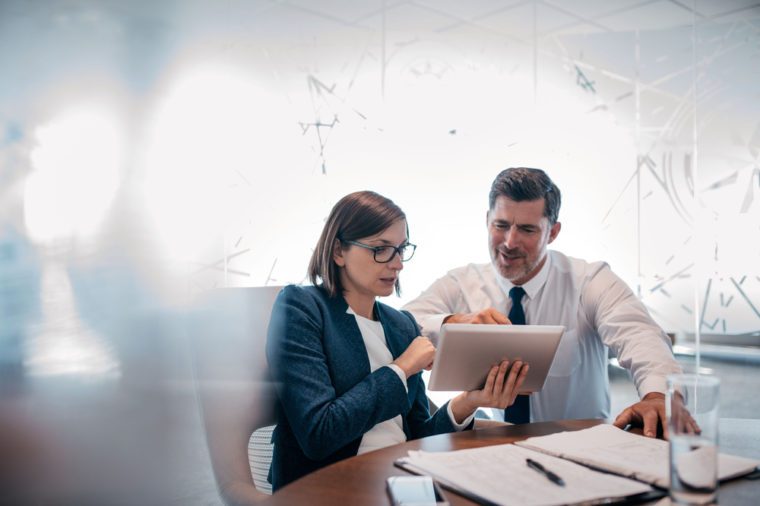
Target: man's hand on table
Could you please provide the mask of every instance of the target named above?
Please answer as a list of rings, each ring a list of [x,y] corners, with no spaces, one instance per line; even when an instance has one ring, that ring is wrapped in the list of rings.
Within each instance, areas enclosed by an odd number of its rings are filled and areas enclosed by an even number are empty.
[[[663,439],[668,439],[668,430],[666,421],[665,402],[665,395],[657,392],[650,392],[643,397],[642,400],[626,408],[618,416],[612,424],[624,430],[626,426],[636,424],[643,425],[643,435],[647,437],[656,437],[659,423],[663,429]]]

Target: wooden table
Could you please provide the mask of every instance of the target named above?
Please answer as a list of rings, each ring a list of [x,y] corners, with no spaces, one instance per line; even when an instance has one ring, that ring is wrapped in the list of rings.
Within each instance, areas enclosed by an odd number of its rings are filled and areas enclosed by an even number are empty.
[[[376,506],[387,506],[391,503],[386,492],[385,479],[390,476],[410,474],[392,465],[394,460],[407,455],[408,450],[445,451],[472,448],[515,442],[530,437],[571,430],[581,430],[604,422],[600,420],[569,420],[500,427],[433,436],[396,445],[341,461],[306,476],[284,487],[264,503],[270,505],[347,506],[351,505]],[[719,496],[720,503],[724,505],[757,504],[757,499],[760,495],[760,480],[739,479],[729,483],[722,484]],[[446,494],[452,506],[476,504],[471,501],[448,490]],[[731,449],[722,449],[730,453]]]

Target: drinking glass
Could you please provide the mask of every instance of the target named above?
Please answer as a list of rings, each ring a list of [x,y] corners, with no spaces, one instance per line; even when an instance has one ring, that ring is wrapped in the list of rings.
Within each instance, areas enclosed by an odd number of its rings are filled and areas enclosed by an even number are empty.
[[[701,374],[678,374],[668,376],[667,383],[666,409],[670,446],[670,496],[673,503],[687,505],[701,505],[714,503],[717,499],[718,479],[718,445],[719,379],[713,376]]]

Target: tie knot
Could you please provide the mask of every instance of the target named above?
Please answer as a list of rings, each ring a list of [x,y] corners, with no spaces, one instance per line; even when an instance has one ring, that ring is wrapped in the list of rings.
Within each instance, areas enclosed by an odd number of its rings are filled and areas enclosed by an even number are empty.
[[[521,301],[526,292],[521,286],[515,286],[510,289],[509,296],[512,301],[517,304],[521,303]]]

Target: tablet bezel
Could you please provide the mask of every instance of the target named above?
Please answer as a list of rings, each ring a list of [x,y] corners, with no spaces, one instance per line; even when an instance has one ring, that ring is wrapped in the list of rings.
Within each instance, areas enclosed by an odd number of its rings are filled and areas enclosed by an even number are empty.
[[[532,393],[541,390],[546,380],[564,332],[565,326],[543,325],[505,325],[463,324],[443,324],[439,337],[428,389],[432,391],[467,391],[480,389],[484,384],[490,367],[505,358],[513,362],[518,359],[527,361],[531,366],[519,393]]]

